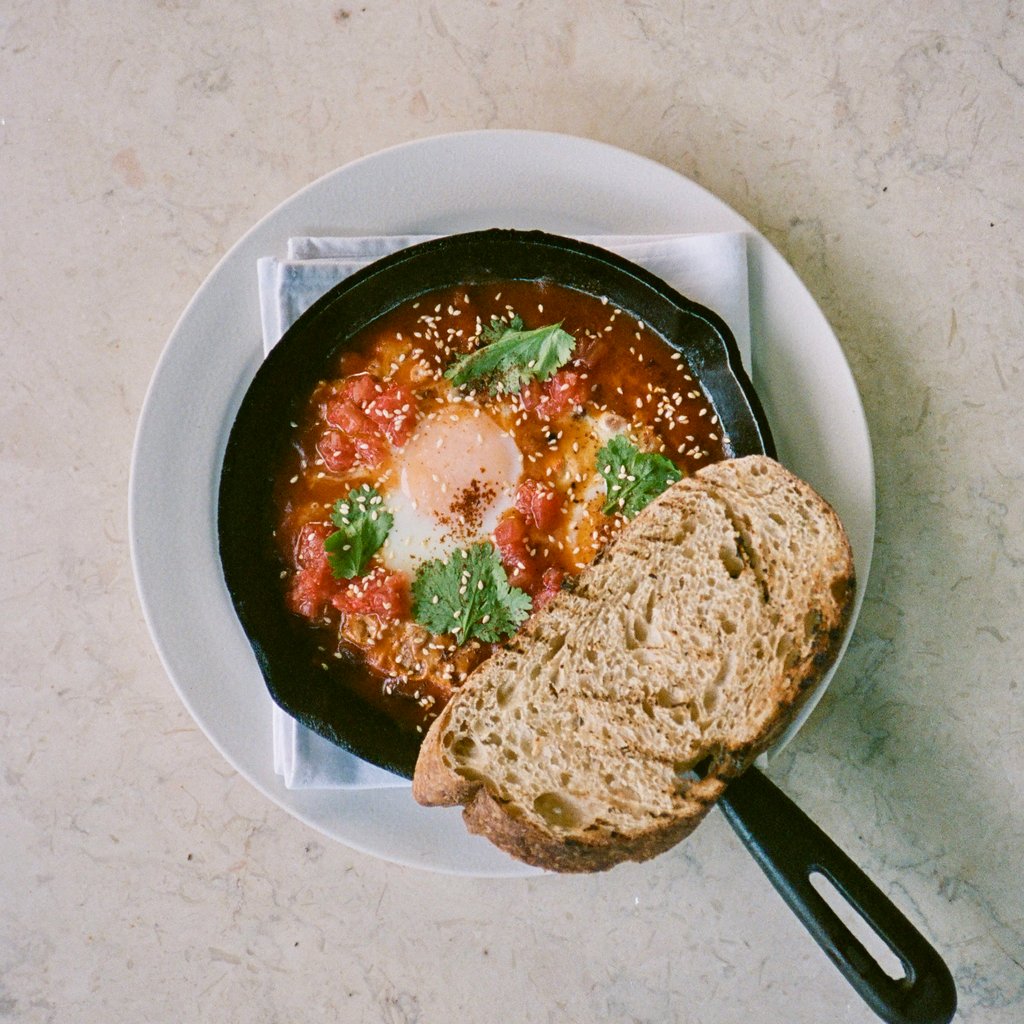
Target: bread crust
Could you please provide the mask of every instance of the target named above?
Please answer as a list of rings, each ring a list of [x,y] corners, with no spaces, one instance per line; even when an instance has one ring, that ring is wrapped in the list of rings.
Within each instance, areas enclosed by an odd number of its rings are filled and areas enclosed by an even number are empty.
[[[533,820],[511,800],[504,799],[491,779],[459,760],[446,746],[454,712],[516,664],[515,659],[541,644],[552,622],[578,621],[590,608],[579,595],[563,593],[529,621],[521,633],[474,672],[429,729],[421,748],[413,782],[413,796],[425,805],[464,805],[463,817],[470,832],[484,836],[517,859],[556,872],[602,871],[624,861],[645,861],[669,849],[692,832],[734,778],[740,775],[790,724],[840,652],[852,612],[855,582],[852,552],[838,517],[828,504],[808,486],[768,458],[757,456],[709,466],[695,477],[676,485],[647,509],[601,553],[595,567],[625,545],[642,543],[673,519],[687,488],[700,487],[729,510],[740,544],[772,525],[755,522],[761,511],[748,498],[752,489],[785,487],[822,517],[825,530],[836,539],[826,565],[816,567],[828,591],[814,607],[802,658],[792,666],[783,666],[760,697],[772,710],[757,729],[748,729],[737,742],[720,741],[698,769],[701,778],[690,781],[680,810],[655,816],[647,825],[626,829],[605,825],[560,831]],[[768,588],[775,586],[780,567],[771,563],[770,552],[752,550],[746,554]],[[590,567],[581,575],[579,591],[585,592]],[[687,654],[683,643],[678,657]]]
[[[469,832],[484,837],[515,858],[529,864],[559,873],[584,873],[607,870],[624,861],[644,862],[666,851],[689,835],[713,806],[714,800],[709,798],[696,813],[688,817],[670,820],[663,826],[628,835],[569,836],[563,839],[555,836],[531,822],[511,817],[503,804],[488,792],[484,785],[478,785],[462,813]]]

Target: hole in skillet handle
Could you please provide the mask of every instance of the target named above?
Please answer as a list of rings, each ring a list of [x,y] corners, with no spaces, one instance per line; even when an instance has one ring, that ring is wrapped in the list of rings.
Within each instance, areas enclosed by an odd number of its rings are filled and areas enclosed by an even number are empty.
[[[399,729],[392,720],[357,695],[366,673],[356,661],[332,661],[328,686],[309,629],[285,610],[279,579],[283,564],[271,540],[273,527],[273,470],[289,441],[289,425],[315,385],[354,336],[389,311],[428,292],[455,285],[508,280],[546,280],[596,296],[602,296],[643,321],[686,358],[719,419],[736,456],[775,452],[764,412],[741,363],[739,351],[727,325],[713,311],[688,300],[655,275],[606,250],[571,239],[535,231],[494,229],[444,237],[404,249],[367,266],[329,291],[296,321],[261,364],[242,400],[227,443],[221,473],[218,507],[218,542],[226,586],[273,700],[301,724],[369,762],[411,779],[422,737]]]
[[[947,1024],[954,1016],[958,999],[952,975],[939,954],[859,867],[812,821],[757,769],[752,768],[730,783],[718,806],[781,896],[869,1007],[887,1024]],[[841,919],[820,890],[822,882],[820,875],[833,887],[832,898],[840,897],[866,923],[899,963],[903,977],[894,977],[870,952]]]
[[[835,886],[827,875],[818,870],[811,870],[809,877],[810,883],[836,915],[853,934],[889,978],[898,981],[906,978],[906,971],[903,963],[849,903],[841,891]]]

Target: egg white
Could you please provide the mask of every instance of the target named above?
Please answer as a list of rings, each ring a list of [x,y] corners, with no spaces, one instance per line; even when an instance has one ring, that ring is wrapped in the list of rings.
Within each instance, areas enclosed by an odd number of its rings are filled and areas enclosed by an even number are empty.
[[[448,557],[455,550],[489,538],[503,513],[514,505],[515,493],[523,473],[523,460],[514,439],[477,406],[470,403],[451,403],[421,420],[414,435],[398,455],[395,470],[380,485],[384,503],[395,519],[380,555],[389,567],[413,575],[426,560]],[[472,490],[473,500],[464,501],[467,488]]]

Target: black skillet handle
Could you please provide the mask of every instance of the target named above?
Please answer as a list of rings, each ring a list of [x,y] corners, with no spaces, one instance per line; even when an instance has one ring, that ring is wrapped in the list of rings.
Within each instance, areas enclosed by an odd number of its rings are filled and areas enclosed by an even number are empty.
[[[729,785],[719,804],[728,820],[787,904],[795,912],[825,952],[876,1014],[889,1024],[948,1024],[955,1012],[957,997],[951,973],[937,952],[854,862],[774,784],[754,768]],[[812,885],[809,878],[816,871],[825,876],[901,961],[906,976],[898,981],[888,976]]]

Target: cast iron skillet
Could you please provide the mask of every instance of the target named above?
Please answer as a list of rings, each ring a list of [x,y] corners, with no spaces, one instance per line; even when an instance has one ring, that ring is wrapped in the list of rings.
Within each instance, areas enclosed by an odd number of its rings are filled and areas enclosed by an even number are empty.
[[[737,456],[775,452],[769,428],[728,327],[713,313],[681,296],[659,279],[616,255],[573,240],[535,232],[493,230],[446,237],[400,251],[369,266],[332,289],[295,323],[261,366],[244,397],[229,437],[220,480],[218,527],[221,561],[228,590],[274,701],[302,724],[368,761],[411,778],[420,738],[402,731],[342,685],[325,686],[310,629],[284,609],[279,579],[282,564],[271,542],[273,469],[287,444],[288,427],[335,355],[354,334],[394,307],[421,294],[452,285],[516,279],[545,279],[602,297],[646,322],[684,355],[706,391]],[[720,802],[725,815],[775,886],[832,960],[878,1015],[893,1024],[944,1024],[954,1016],[956,995],[951,975],[936,952],[899,911],[835,844],[757,769],[751,769],[730,785]],[[810,883],[813,873],[824,875],[900,959],[906,976],[897,981],[888,976]],[[340,674],[360,672],[357,665],[337,662]]]
[[[546,278],[593,295],[603,296],[646,322],[682,352],[704,386],[737,455],[774,451],[762,409],[744,374],[736,345],[726,325],[714,313],[683,298],[647,272],[605,251],[569,240],[538,233],[490,231],[452,236],[405,249],[362,270],[330,291],[297,321],[265,359],[245,395],[229,437],[220,482],[218,526],[221,560],[229,591],[274,700],[302,724],[369,761],[411,778],[420,742],[419,736],[400,730],[385,715],[366,706],[343,685],[326,685],[308,625],[284,611],[279,576],[282,565],[273,544],[272,473],[287,447],[289,427],[336,355],[353,335],[391,309],[426,292],[458,284]],[[344,677],[363,670],[340,660],[331,675]]]

